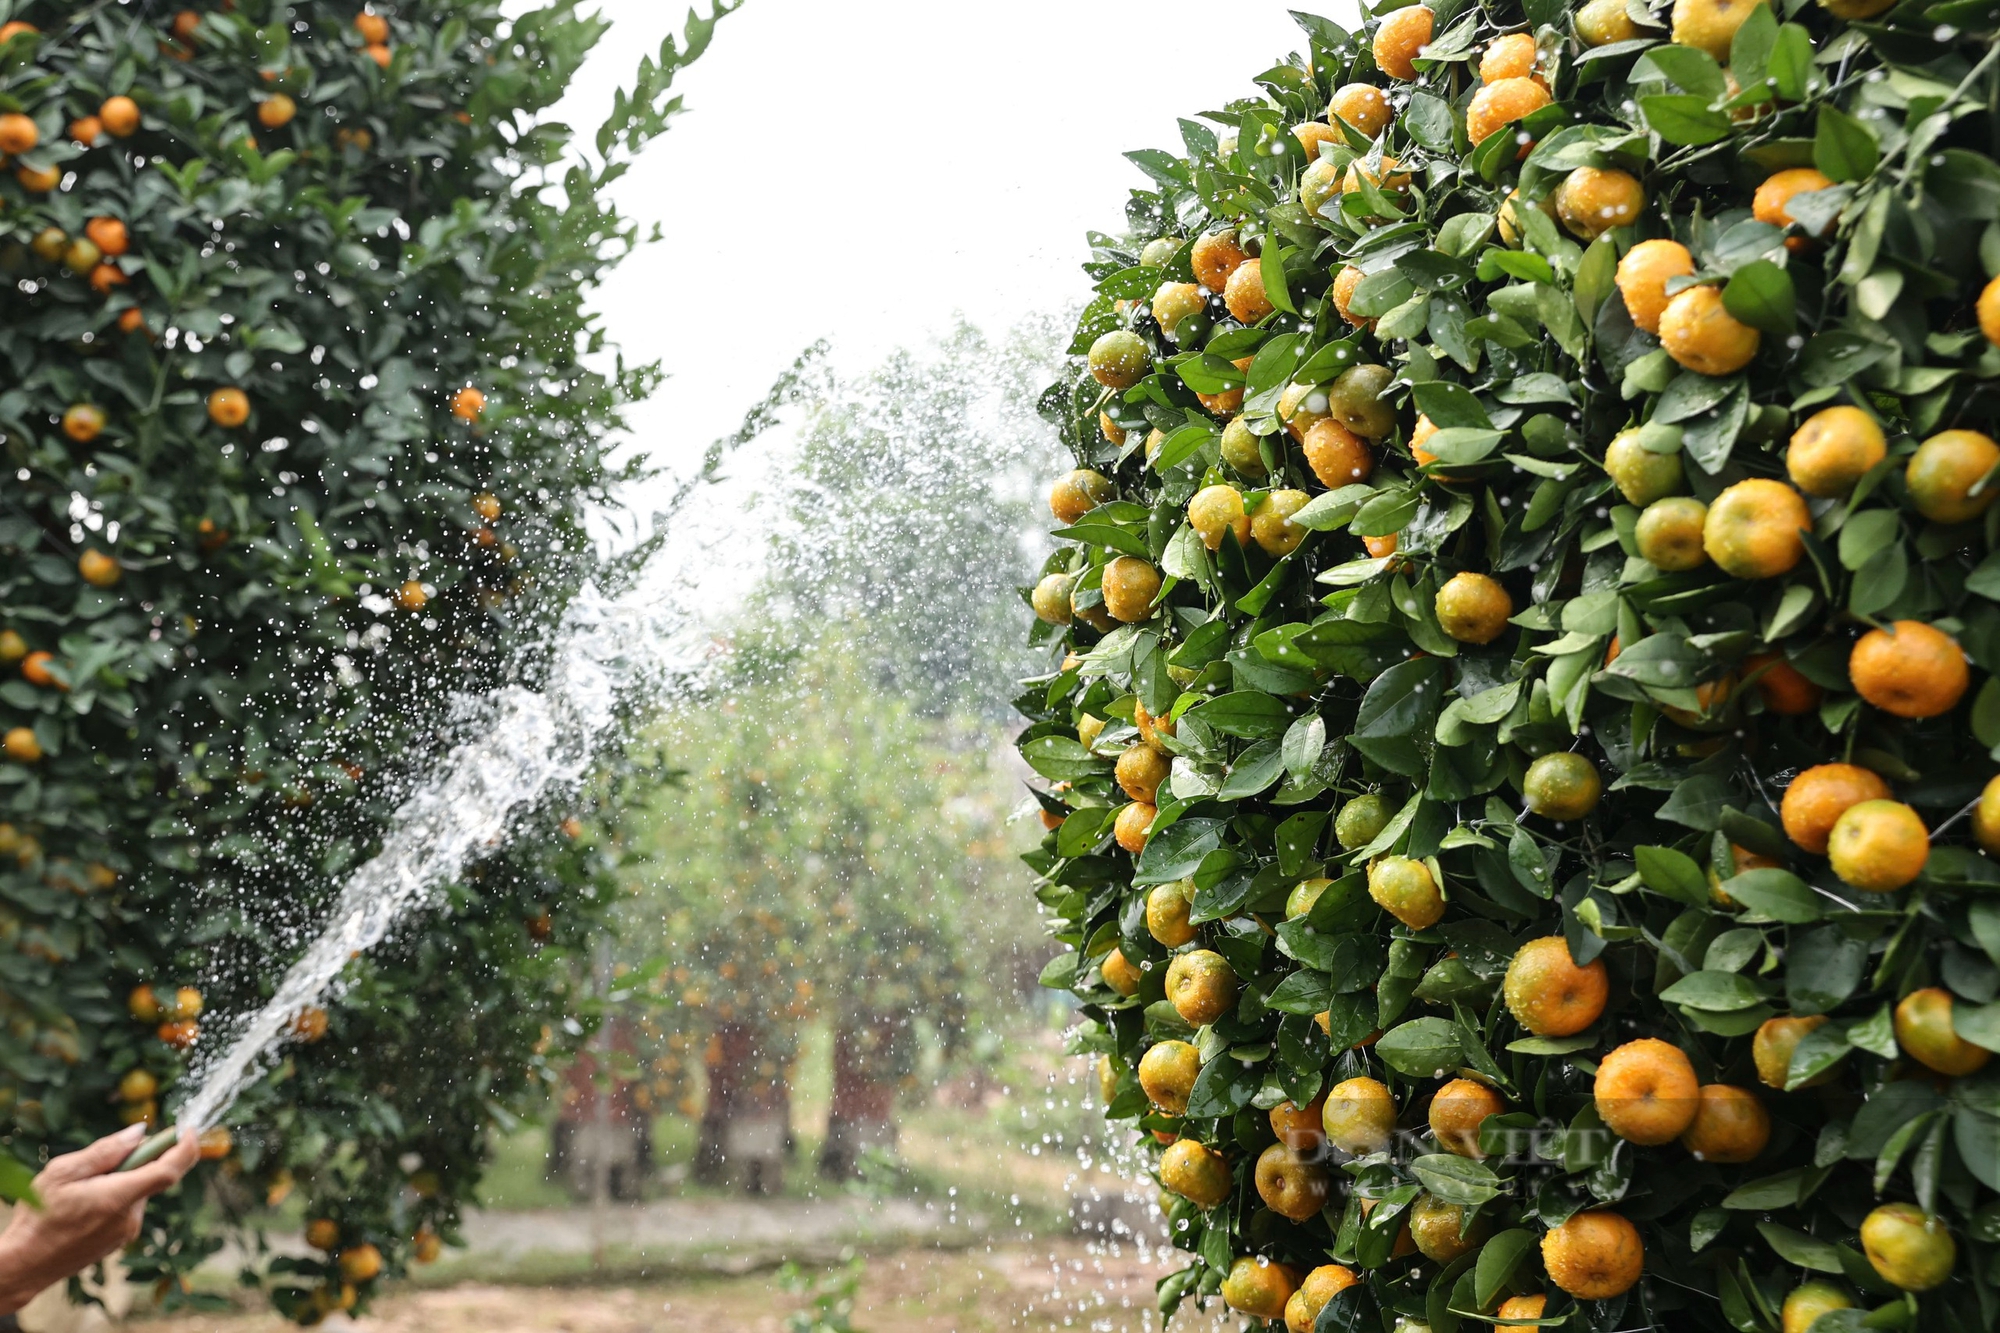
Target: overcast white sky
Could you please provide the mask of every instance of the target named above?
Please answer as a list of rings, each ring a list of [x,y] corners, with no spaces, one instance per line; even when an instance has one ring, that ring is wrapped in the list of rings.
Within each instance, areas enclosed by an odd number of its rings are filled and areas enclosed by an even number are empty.
[[[992,331],[1038,311],[1067,311],[1084,296],[1084,231],[1119,228],[1126,191],[1144,179],[1118,155],[1127,149],[1178,146],[1175,119],[1255,91],[1250,78],[1305,41],[1281,0],[1008,0],[750,0],[721,23],[711,50],[676,83],[688,110],[615,189],[622,209],[646,226],[661,223],[665,240],[630,258],[596,300],[612,336],[634,360],[661,359],[672,378],[633,418],[640,441],[663,464],[682,467],[728,430],[804,346],[826,337],[840,365],[858,369],[951,323],[957,311]],[[687,14],[680,0],[602,0],[614,25],[557,114],[587,138],[638,64]],[[1291,3],[1341,19],[1353,13],[1349,2]]]

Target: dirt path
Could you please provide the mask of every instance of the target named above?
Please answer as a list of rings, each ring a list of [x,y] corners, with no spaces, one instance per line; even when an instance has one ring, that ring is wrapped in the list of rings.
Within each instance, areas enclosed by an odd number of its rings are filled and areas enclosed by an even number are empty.
[[[1065,1329],[1089,1329],[1096,1333],[1139,1333],[1160,1328],[1153,1306],[1153,1284],[1175,1261],[1127,1247],[1102,1247],[1063,1240],[957,1251],[905,1250],[869,1259],[851,1319],[861,1333],[1052,1333]],[[663,1330],[729,1329],[734,1333],[781,1333],[800,1300],[782,1289],[773,1273],[606,1286],[522,1287],[471,1282],[443,1289],[393,1292],[368,1318],[352,1324],[324,1324],[376,1333],[659,1333]],[[129,1324],[130,1333],[283,1333],[289,1326],[267,1313],[190,1316]],[[1190,1312],[1174,1322],[1175,1333],[1234,1328],[1240,1321],[1198,1317]]]

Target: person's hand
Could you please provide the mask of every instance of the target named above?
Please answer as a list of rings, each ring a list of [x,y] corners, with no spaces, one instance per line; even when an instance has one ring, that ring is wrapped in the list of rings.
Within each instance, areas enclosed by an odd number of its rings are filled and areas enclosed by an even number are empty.
[[[184,1129],[176,1146],[154,1161],[130,1173],[114,1174],[118,1166],[146,1136],[142,1123],[102,1139],[80,1151],[52,1159],[33,1182],[41,1207],[18,1204],[8,1227],[0,1237],[0,1315],[16,1312],[44,1288],[81,1272],[132,1242],[140,1232],[145,1200],[177,1183],[198,1159],[199,1148],[193,1129]]]

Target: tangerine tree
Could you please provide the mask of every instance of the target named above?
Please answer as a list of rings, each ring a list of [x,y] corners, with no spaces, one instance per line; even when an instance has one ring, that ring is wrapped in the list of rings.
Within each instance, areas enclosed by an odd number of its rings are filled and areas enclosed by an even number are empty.
[[[157,1121],[220,1033],[212,1019],[254,1009],[345,873],[376,847],[419,760],[445,733],[452,696],[539,671],[539,649],[589,565],[583,518],[636,470],[608,462],[601,438],[657,379],[653,368],[585,365],[604,345],[583,296],[637,238],[602,190],[679,106],[666,89],[711,37],[711,17],[646,61],[585,160],[545,117],[605,27],[562,0],[508,19],[492,0],[410,0],[388,7],[250,0],[188,8],[0,0],[0,355],[9,371],[0,398],[0,733],[0,842],[0,1134],[28,1160],[136,1120]],[[478,1182],[486,1127],[539,1090],[551,1030],[569,1006],[560,945],[580,939],[609,900],[600,869],[558,833],[551,815],[536,836],[469,869],[438,913],[353,968],[339,1004],[299,1015],[294,1044],[205,1146],[217,1165],[152,1211],[130,1269],[174,1302],[182,1275],[221,1243],[204,1216],[244,1222],[293,1191],[304,1194],[318,1256],[272,1264],[273,1297],[304,1322],[366,1303],[376,1277],[433,1254]]]
[[[1182,124],[1184,151],[1127,154],[1151,183],[1131,196],[1121,234],[1094,234],[1072,372],[1042,399],[1075,458],[1050,495],[1062,545],[1029,595],[1053,663],[1018,699],[1050,834],[1029,860],[1063,954],[1043,979],[1076,995],[1111,1117],[1137,1122],[1185,1268],[1161,1281],[1161,1311],[1206,1298],[1299,1333],[1418,1323],[1775,1330],[1993,1326],[2000,1222],[2000,968],[2000,536],[1992,382],[2000,372],[1999,15],[1982,3],[1388,2],[1354,31],[1301,15],[1311,49],[1258,75],[1259,94]]]

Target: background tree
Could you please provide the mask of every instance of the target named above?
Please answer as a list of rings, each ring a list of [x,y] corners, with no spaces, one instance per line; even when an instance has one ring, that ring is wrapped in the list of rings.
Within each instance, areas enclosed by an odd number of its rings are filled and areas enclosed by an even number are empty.
[[[0,495],[0,811],[8,861],[0,876],[0,1129],[25,1157],[73,1146],[127,1119],[157,1119],[212,1041],[213,1018],[254,1009],[347,870],[369,855],[420,761],[450,735],[453,698],[537,673],[548,633],[591,562],[584,521],[639,470],[608,465],[600,443],[658,376],[652,368],[589,369],[583,358],[607,349],[582,304],[592,285],[636,240],[601,191],[679,106],[667,86],[709,39],[714,20],[691,17],[685,45],[669,41],[579,161],[562,126],[538,122],[605,29],[564,0],[508,20],[491,0],[408,0],[393,11],[260,0],[196,9],[0,0],[0,136],[12,163],[0,186],[1,459],[10,474]],[[302,1320],[366,1303],[374,1275],[431,1253],[478,1180],[488,1122],[536,1093],[558,1017],[576,1007],[552,953],[584,937],[607,905],[598,871],[548,816],[532,835],[447,888],[442,907],[354,969],[331,1015],[308,1014],[282,1063],[234,1111],[235,1142],[210,1145],[231,1212],[303,1189],[323,1257],[274,1265],[279,1306]],[[202,1188],[155,1207],[132,1269],[178,1300],[175,1278],[220,1243],[197,1222]]]

